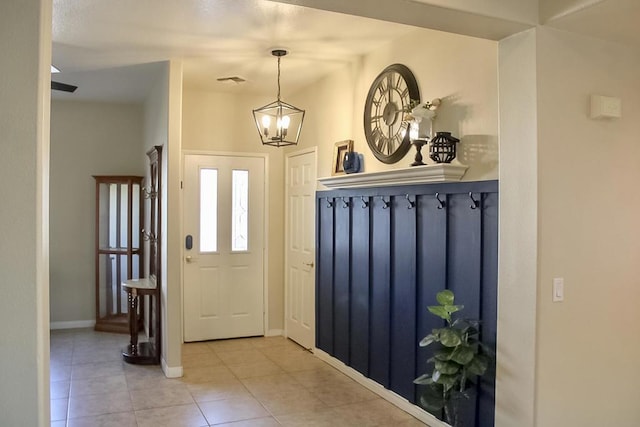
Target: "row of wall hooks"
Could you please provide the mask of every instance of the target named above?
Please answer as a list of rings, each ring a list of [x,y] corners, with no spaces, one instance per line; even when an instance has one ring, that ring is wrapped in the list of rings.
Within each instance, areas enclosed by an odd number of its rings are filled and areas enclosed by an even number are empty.
[[[469,207],[473,210],[480,208],[480,201],[474,198],[473,193],[469,191],[468,195],[472,203]],[[438,203],[437,209],[440,210],[446,208],[446,201],[440,198],[440,195],[437,191],[434,195]],[[416,199],[414,196],[414,200],[411,200],[410,195],[406,193],[405,197],[408,203],[406,208],[413,209],[416,205]],[[390,205],[390,199],[386,201],[384,196],[379,196],[383,204],[383,209],[388,209]],[[327,208],[332,208],[334,205],[334,198],[325,197]],[[362,204],[362,208],[365,209],[369,207],[369,201],[363,196],[360,197]],[[349,198],[343,196],[341,199],[343,203],[343,208],[348,208],[350,204]]]

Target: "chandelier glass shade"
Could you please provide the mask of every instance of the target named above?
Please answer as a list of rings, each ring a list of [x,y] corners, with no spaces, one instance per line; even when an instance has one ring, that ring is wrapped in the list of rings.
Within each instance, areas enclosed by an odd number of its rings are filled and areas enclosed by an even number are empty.
[[[305,111],[298,108],[281,100],[280,93],[280,61],[281,57],[286,55],[287,51],[283,49],[276,49],[272,51],[272,55],[278,57],[278,70],[277,81],[278,87],[277,100],[257,109],[253,110],[254,119],[263,145],[269,145],[279,147],[293,145],[297,145],[304,119]]]

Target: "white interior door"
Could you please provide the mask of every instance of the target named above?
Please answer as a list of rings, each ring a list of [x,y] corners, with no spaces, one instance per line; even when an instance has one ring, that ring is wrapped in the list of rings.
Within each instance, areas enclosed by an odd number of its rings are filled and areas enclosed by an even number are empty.
[[[265,171],[264,158],[203,155],[185,155],[184,182],[184,232],[185,236],[184,265],[184,341],[196,341],[258,335],[264,335],[264,225]]]
[[[286,314],[286,330],[287,336],[306,348],[315,347],[315,201],[316,179],[316,151],[288,156],[286,169],[287,211],[286,233],[287,237],[286,250]]]

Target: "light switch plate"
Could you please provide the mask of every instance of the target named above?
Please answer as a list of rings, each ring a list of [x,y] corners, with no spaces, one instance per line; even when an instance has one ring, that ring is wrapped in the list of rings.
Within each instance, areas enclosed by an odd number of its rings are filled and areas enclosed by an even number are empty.
[[[553,302],[562,302],[564,299],[564,279],[562,278],[554,278],[553,281]]]

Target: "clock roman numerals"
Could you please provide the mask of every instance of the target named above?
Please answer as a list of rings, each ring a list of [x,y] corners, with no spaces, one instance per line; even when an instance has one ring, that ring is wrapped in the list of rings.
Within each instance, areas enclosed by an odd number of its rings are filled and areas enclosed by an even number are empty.
[[[395,85],[396,88],[402,88],[400,87],[404,86],[404,81],[401,75],[399,74],[398,74]]]
[[[387,147],[388,141],[386,137],[378,133],[376,141],[377,148],[381,153],[383,152],[387,152],[388,148]]]
[[[380,84],[380,85],[378,88],[378,95],[379,95],[378,99],[381,100],[385,100],[387,93],[387,88],[384,81],[383,80]]]
[[[377,131],[374,135],[374,139],[376,147],[379,152],[384,154],[389,155],[393,154],[399,147],[403,141],[403,138],[398,134],[394,135],[391,139],[382,134]]]

